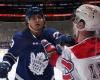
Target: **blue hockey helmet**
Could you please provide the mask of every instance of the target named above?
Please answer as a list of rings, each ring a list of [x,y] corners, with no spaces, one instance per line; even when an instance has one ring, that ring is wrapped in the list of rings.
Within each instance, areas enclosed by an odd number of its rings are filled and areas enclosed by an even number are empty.
[[[41,8],[37,7],[32,7],[26,10],[26,16],[29,20],[31,16],[34,15],[39,15],[43,16],[43,12]]]

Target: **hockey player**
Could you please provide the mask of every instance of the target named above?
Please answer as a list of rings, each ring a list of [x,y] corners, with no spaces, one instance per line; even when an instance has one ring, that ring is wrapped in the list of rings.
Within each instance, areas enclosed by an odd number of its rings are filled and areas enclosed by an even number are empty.
[[[96,36],[96,30],[99,30],[100,28],[100,7],[94,5],[89,4],[85,4],[81,5],[78,9],[77,7],[75,14],[73,21],[74,29],[74,31],[78,40],[78,44],[77,44],[73,46],[68,48],[66,45],[62,53],[62,59],[61,64],[62,62],[62,66],[63,70],[62,68],[63,76],[64,80],[69,80],[67,79],[74,80],[100,80],[100,38]]]
[[[47,55],[43,46],[41,43],[42,39],[45,39],[50,42],[56,46],[56,44],[63,34],[62,34],[58,31],[55,29],[49,28],[45,28],[45,18],[42,9],[37,7],[30,7],[26,12],[26,25],[28,26],[24,31],[15,33],[15,35],[13,37],[13,42],[10,49],[9,48],[8,53],[5,54],[3,58],[3,60],[0,64],[0,78],[4,78],[7,77],[8,72],[11,70],[12,66],[17,60],[18,57],[19,61],[18,59],[18,64],[17,66],[15,80],[54,80],[53,76],[54,74],[53,68],[50,63],[49,60],[48,55]],[[65,36],[68,41],[69,44],[71,45],[75,44],[74,40],[72,39],[70,39],[69,36]],[[69,42],[69,38],[70,40],[71,42]]]
[[[84,4],[77,8],[74,16],[73,23],[74,32],[77,38],[78,42],[79,43],[73,46],[69,47],[68,47],[65,45],[63,45],[63,49],[62,54],[63,55],[59,56],[56,50],[52,44],[48,43],[49,45],[47,46],[46,44],[45,48],[47,52],[48,52],[50,56],[50,61],[55,60],[55,62],[53,63],[51,62],[52,65],[58,67],[61,71],[62,69],[63,79],[64,80],[100,80],[100,37],[97,36],[96,33],[100,28],[100,7],[88,4]],[[51,50],[52,52],[52,53],[50,52]]]

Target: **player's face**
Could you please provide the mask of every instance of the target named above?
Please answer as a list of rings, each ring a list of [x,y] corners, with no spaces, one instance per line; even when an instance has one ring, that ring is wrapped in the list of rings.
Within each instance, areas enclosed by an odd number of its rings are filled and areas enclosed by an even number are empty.
[[[79,18],[74,14],[73,15],[71,18],[71,20],[73,24],[73,33],[75,36],[76,38],[78,35],[77,23],[79,22]]]
[[[44,27],[45,22],[45,18],[43,16],[39,15],[33,15],[30,19],[28,23],[29,23],[29,29],[31,30],[34,35],[39,35],[42,31]]]
[[[75,37],[78,37],[78,29],[76,28],[77,24],[73,23],[73,35],[74,33]]]

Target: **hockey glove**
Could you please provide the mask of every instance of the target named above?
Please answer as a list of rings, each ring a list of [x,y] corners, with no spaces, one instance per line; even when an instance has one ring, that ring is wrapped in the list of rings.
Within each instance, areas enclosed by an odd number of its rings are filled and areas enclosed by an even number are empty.
[[[67,35],[60,35],[57,40],[56,42],[56,46],[57,52],[62,53],[62,47],[66,45],[67,46],[72,46],[76,44],[76,40],[75,42],[74,38],[71,37],[73,36]]]
[[[8,63],[4,62],[0,62],[0,78],[6,78],[8,74],[8,73],[10,70],[10,65]]]
[[[61,46],[65,45],[70,46],[72,46],[76,44],[76,42],[72,36],[68,35],[62,35],[58,37],[56,44],[60,44]]]
[[[60,56],[59,53],[57,53],[55,46],[47,41],[47,39],[46,41],[45,39],[41,41],[42,46],[43,44],[44,49],[48,55],[48,56],[50,60],[50,64],[54,67],[56,64],[56,62],[59,56]]]

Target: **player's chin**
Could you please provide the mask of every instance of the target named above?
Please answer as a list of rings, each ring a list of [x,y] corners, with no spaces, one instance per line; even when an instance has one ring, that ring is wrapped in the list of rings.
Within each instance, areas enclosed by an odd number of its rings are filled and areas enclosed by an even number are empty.
[[[39,32],[42,32],[44,28],[45,27],[40,27],[42,28],[39,28],[35,31]]]
[[[41,35],[42,31],[43,30],[37,30],[36,33],[37,36]]]

